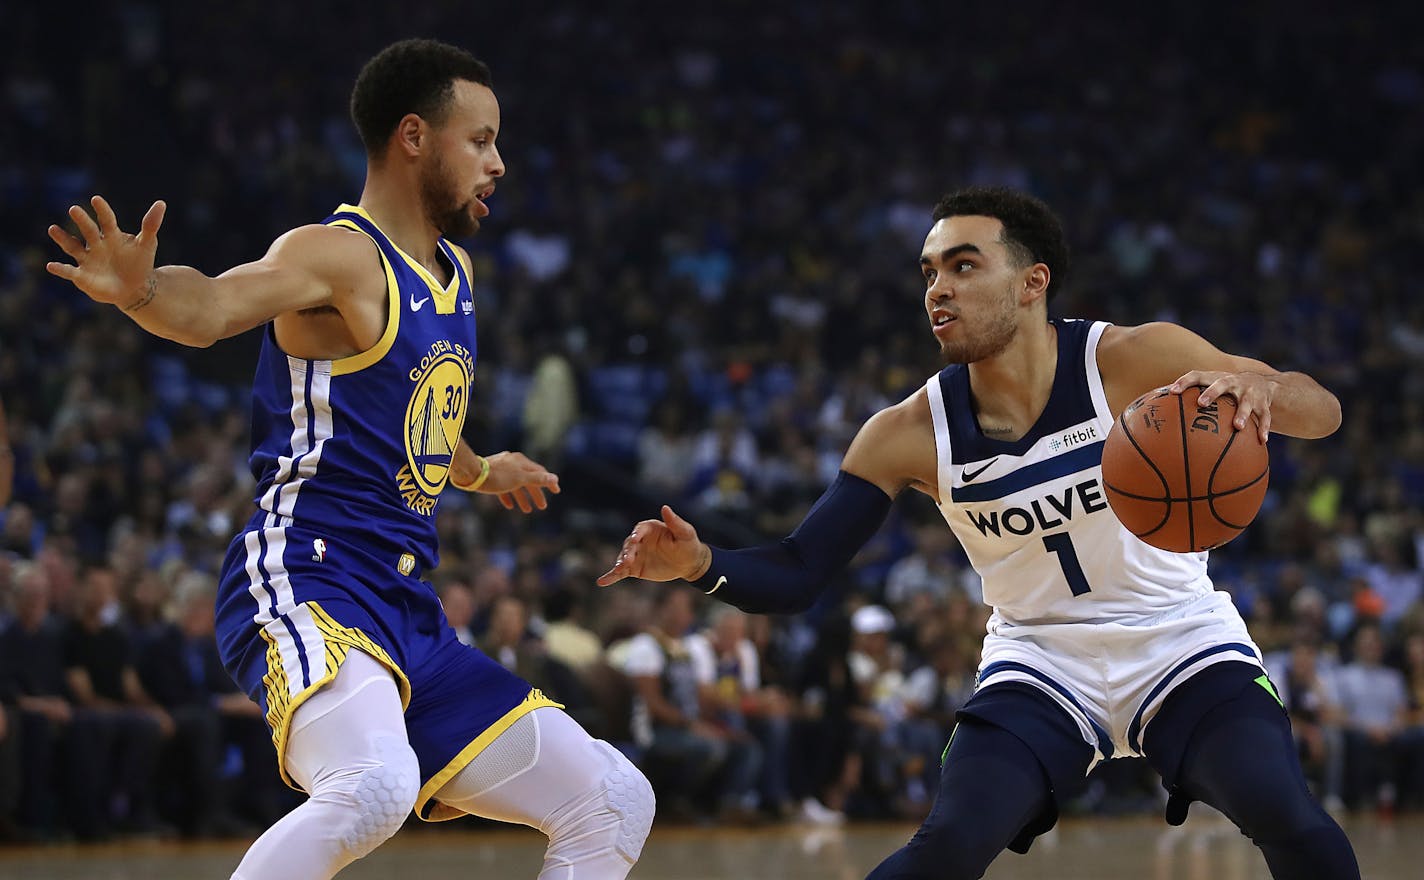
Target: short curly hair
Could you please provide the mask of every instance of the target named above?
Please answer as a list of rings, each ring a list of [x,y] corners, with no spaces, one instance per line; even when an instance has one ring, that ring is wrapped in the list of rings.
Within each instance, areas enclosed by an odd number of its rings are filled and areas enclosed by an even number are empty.
[[[1028,194],[1005,187],[969,187],[944,196],[935,207],[932,218],[936,222],[951,216],[988,216],[999,220],[1003,224],[1002,241],[1021,268],[1042,262],[1049,268],[1050,277],[1045,299],[1051,299],[1067,278],[1070,267],[1070,256],[1059,219],[1044,202]]]
[[[392,132],[405,115],[415,113],[435,126],[442,123],[456,80],[466,80],[492,88],[492,78],[488,66],[463,49],[438,41],[426,39],[406,39],[388,46],[367,62],[357,77],[350,101],[350,112],[369,157],[379,159],[384,155]]]

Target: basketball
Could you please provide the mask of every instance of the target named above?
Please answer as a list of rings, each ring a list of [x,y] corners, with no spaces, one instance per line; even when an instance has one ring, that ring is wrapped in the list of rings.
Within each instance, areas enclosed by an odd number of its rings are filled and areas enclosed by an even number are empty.
[[[1203,407],[1196,403],[1200,387],[1175,395],[1162,388],[1145,393],[1125,409],[1109,433],[1103,449],[1102,472],[1106,496],[1115,514],[1128,530],[1151,546],[1174,552],[1197,552],[1221,546],[1241,532],[1256,516],[1268,487],[1269,455],[1253,423],[1242,431],[1233,430],[1237,402],[1226,395]]]

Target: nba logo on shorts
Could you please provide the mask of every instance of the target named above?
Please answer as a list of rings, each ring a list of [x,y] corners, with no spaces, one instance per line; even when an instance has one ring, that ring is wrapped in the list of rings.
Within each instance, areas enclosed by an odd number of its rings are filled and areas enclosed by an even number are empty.
[[[324,558],[326,554],[327,547],[326,542],[322,539],[318,538],[313,540],[313,547],[314,553],[311,560],[318,562],[324,562]]]

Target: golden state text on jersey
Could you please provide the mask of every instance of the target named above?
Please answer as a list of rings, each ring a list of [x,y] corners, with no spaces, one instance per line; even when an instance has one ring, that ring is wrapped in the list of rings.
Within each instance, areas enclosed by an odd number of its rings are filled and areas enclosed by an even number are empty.
[[[459,441],[474,370],[474,352],[461,343],[438,338],[417,365],[408,372],[413,387],[404,413],[406,459],[395,475],[402,500],[410,510],[425,516],[431,516],[447,478],[453,453]]]

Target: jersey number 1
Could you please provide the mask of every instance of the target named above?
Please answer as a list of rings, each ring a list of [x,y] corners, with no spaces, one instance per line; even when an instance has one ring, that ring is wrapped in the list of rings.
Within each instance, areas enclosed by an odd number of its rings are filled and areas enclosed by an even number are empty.
[[[1065,577],[1074,597],[1091,591],[1068,532],[1044,535],[1042,539],[1047,551],[1056,554]]]

